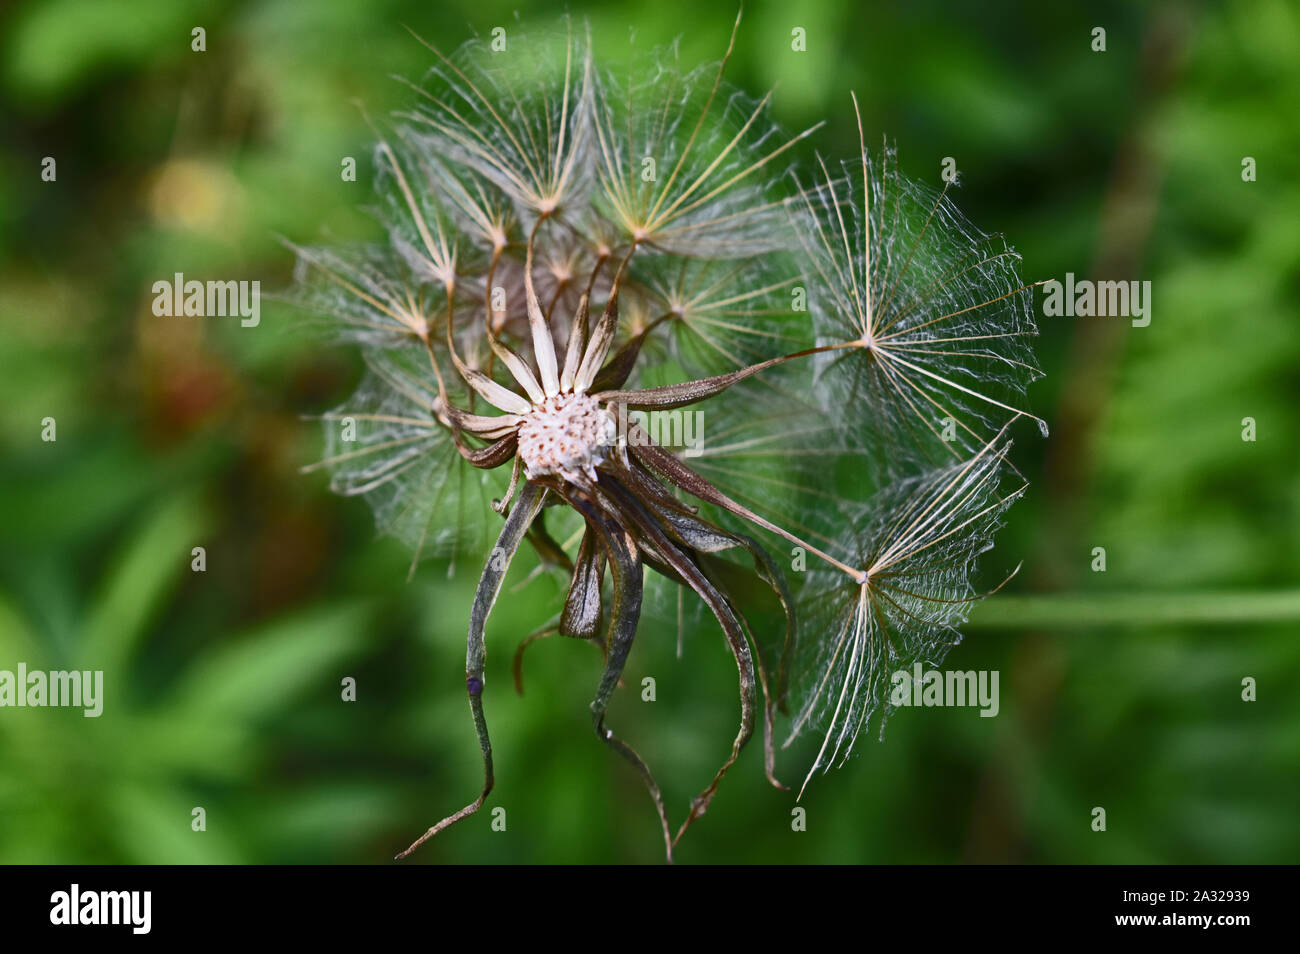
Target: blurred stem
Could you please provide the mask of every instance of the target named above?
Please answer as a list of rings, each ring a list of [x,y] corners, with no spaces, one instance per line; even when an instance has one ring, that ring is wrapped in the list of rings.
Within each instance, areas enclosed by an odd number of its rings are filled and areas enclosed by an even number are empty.
[[[1014,629],[1090,627],[1108,625],[1210,624],[1259,623],[1300,619],[1300,589],[1275,591],[1180,593],[1176,592],[1096,594],[1074,593],[1016,596],[996,596],[985,601],[972,611],[967,628],[1005,628]]]

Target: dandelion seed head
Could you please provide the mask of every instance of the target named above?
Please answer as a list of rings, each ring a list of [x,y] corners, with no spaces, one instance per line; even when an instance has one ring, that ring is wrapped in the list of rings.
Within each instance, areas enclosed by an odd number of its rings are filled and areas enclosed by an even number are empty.
[[[590,395],[582,393],[562,393],[549,398],[524,414],[518,432],[518,454],[530,479],[548,475],[557,475],[572,483],[596,479],[595,468],[604,461],[607,450],[615,434],[615,422]]]
[[[819,158],[814,177],[791,175],[792,149],[816,128],[787,136],[769,118],[769,96],[755,99],[727,85],[722,64],[683,70],[675,47],[599,68],[587,37],[569,27],[557,38],[512,35],[510,57],[497,56],[479,39],[448,55],[429,44],[433,67],[412,89],[416,102],[376,133],[376,208],[386,243],[333,249],[296,246],[296,303],[365,356],[367,372],[353,397],[325,415],[326,467],[336,492],[369,500],[379,529],[407,541],[416,556],[483,553],[494,538],[511,555],[528,538],[548,565],[564,564],[577,546],[561,630],[589,639],[602,619],[626,646],[606,661],[620,666],[644,604],[697,634],[721,628],[741,675],[743,718],[731,758],[785,696],[789,640],[797,640],[792,737],[817,733],[812,774],[846,759],[864,725],[888,715],[888,674],[917,660],[934,664],[955,641],[975,589],[976,564],[1020,489],[1006,460],[1006,425],[1024,415],[1025,386],[1038,375],[1029,341],[1035,330],[1013,249],[967,223],[947,195],[904,178],[892,149],[831,171]],[[618,409],[662,409],[695,431],[691,441],[619,445]],[[480,636],[503,575],[494,551],[471,615],[466,687],[473,697],[483,692]],[[785,629],[753,628],[733,579],[740,570],[767,586],[785,611]],[[769,708],[760,724],[753,719],[754,686],[761,683]],[[614,607],[604,605],[604,573],[636,586],[614,585]],[[692,807],[702,815],[729,761]]]

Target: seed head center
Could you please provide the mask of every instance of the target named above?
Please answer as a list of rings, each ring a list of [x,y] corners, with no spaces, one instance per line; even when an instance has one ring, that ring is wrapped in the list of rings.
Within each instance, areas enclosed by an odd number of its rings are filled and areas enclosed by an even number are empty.
[[[543,475],[557,475],[570,482],[580,482],[584,476],[592,481],[596,479],[595,467],[603,460],[616,431],[615,423],[589,394],[569,393],[553,396],[533,406],[524,415],[518,431],[518,454],[524,466],[526,476],[531,479]]]

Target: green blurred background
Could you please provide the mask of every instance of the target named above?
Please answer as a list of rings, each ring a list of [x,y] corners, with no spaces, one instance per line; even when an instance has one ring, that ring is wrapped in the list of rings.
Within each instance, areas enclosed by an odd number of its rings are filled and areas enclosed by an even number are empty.
[[[0,862],[380,862],[473,794],[481,775],[463,690],[464,633],[476,569],[427,563],[406,583],[408,556],[393,540],[376,540],[366,503],[332,496],[322,475],[297,473],[320,454],[319,425],[299,419],[345,398],[361,373],[357,356],[297,334],[276,305],[265,302],[262,326],[154,317],[150,285],[175,273],[288,285],[292,257],[274,239],[369,238],[370,135],[353,99],[377,116],[409,103],[392,74],[419,77],[430,61],[404,24],[445,49],[497,27],[554,26],[561,5],[469,0],[200,2],[196,0],[44,0],[7,5],[0,38],[0,667],[105,669],[106,713],[95,721],[72,709],[0,709]],[[1002,709],[994,720],[963,709],[906,710],[806,794],[807,832],[791,831],[792,799],[762,782],[760,746],[752,746],[678,851],[685,862],[1290,862],[1300,857],[1300,645],[1294,589],[1300,572],[1300,309],[1300,9],[1285,0],[1190,4],[895,3],[784,0],[747,5],[730,79],[754,92],[775,86],[774,115],[789,130],[828,119],[817,146],[835,160],[857,150],[849,90],[857,91],[869,137],[896,139],[904,172],[937,183],[943,157],[955,157],[963,180],[956,201],[984,230],[1004,232],[1023,254],[1027,281],[1074,274],[1152,280],[1153,322],[1140,330],[1121,320],[1041,319],[1040,357],[1048,376],[1030,390],[1031,407],[1054,426],[1048,442],[1026,428],[1013,454],[1033,484],[983,565],[990,584],[1023,559],[1022,574],[978,611],[948,668],[1001,670]],[[530,649],[526,696],[511,693],[506,673],[516,641],[557,609],[562,583],[520,564],[489,626],[489,710],[507,831],[493,832],[486,813],[443,834],[417,856],[421,862],[659,862],[657,821],[638,779],[592,737],[587,707],[600,667],[589,647],[555,639]],[[736,714],[734,663],[713,631],[674,658],[673,634],[644,630],[610,719],[656,768],[675,819],[727,752]],[[690,0],[567,4],[602,43],[679,41],[687,64],[718,58],[736,10]],[[782,774],[795,779],[813,755],[805,747],[784,754]],[[358,158],[358,182],[340,181],[341,157]],[[658,680],[654,704],[634,690],[647,673]],[[207,572],[190,572],[191,547],[206,547]],[[42,157],[57,158],[57,182],[40,181]],[[192,27],[207,29],[207,52],[190,51]],[[1242,678],[1258,680],[1258,702],[1241,701]],[[340,701],[343,677],[357,679],[357,702]],[[1107,572],[1089,570],[1095,546],[1107,548]],[[792,28],[806,29],[808,53],[791,51]],[[1107,809],[1107,832],[1090,829],[1094,806]],[[57,442],[40,440],[44,417],[57,419]],[[192,807],[206,809],[207,831],[191,831]],[[1242,182],[1244,156],[1257,160],[1258,181]],[[1258,440],[1241,440],[1242,418],[1257,421]],[[1106,28],[1106,52],[1090,49],[1096,26]]]

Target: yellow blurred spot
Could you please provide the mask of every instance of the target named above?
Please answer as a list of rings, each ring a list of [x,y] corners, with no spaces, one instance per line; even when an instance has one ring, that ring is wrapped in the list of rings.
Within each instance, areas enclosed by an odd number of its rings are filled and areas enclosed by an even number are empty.
[[[223,168],[207,161],[192,159],[174,159],[166,162],[155,175],[149,187],[148,202],[151,215],[157,223],[163,226],[203,232],[229,232],[237,228],[243,217],[243,194],[239,183]]]

